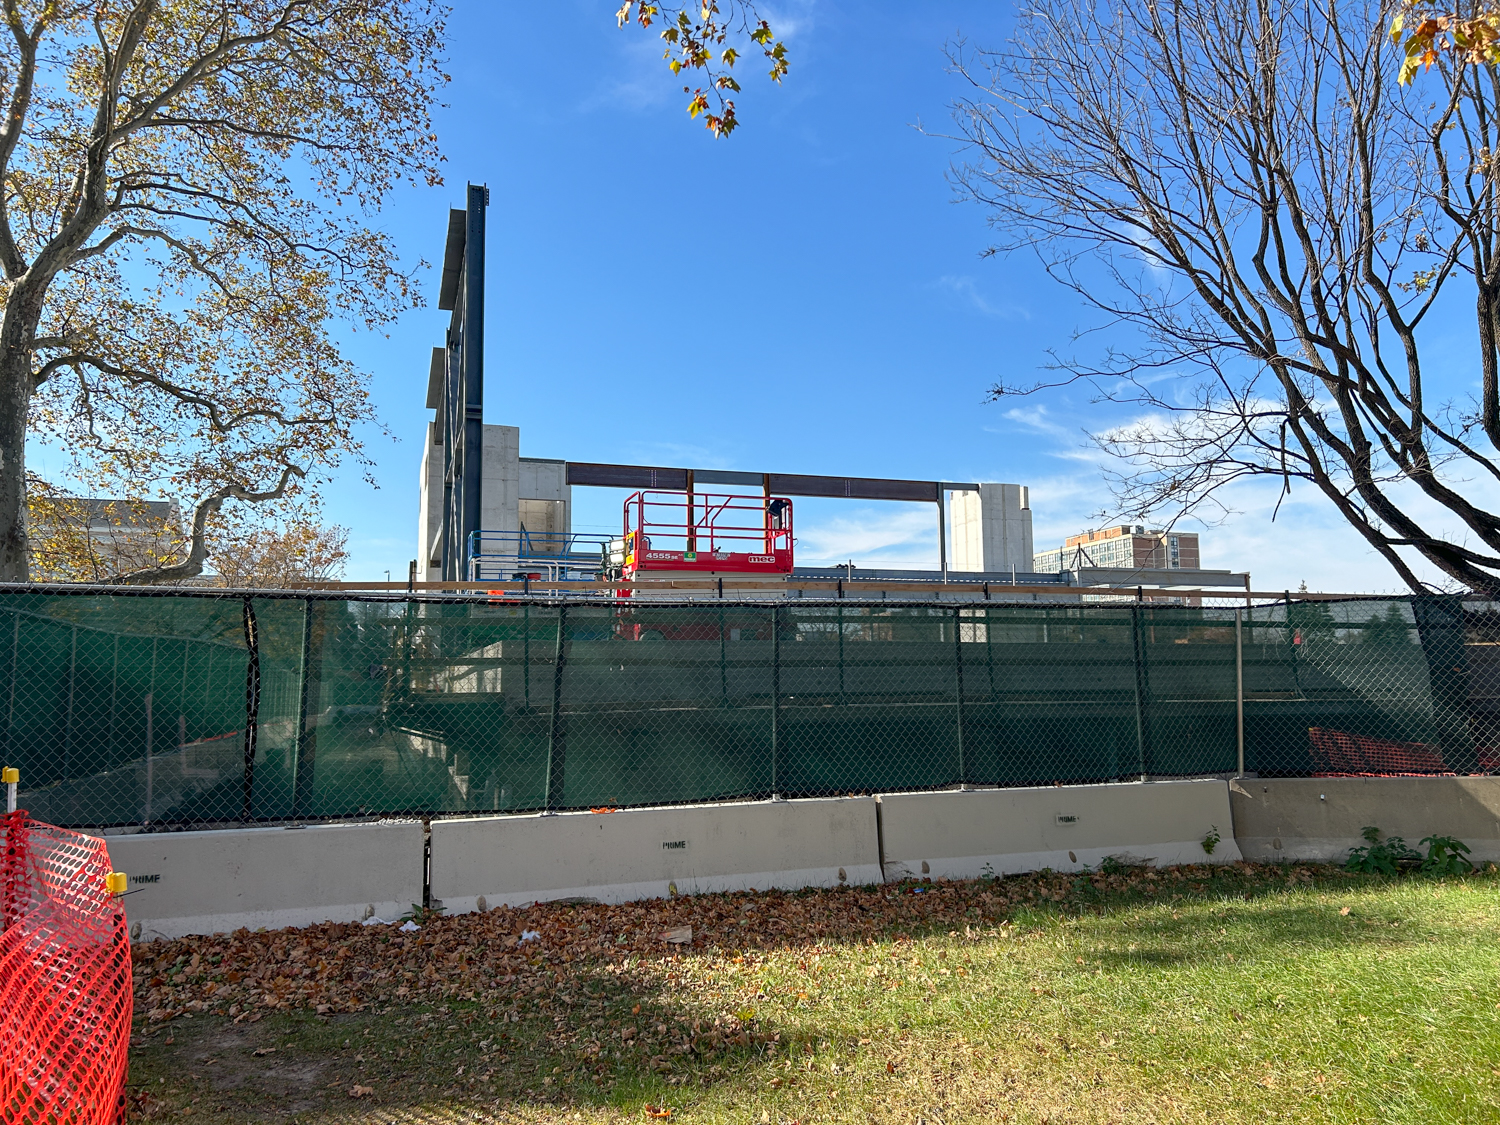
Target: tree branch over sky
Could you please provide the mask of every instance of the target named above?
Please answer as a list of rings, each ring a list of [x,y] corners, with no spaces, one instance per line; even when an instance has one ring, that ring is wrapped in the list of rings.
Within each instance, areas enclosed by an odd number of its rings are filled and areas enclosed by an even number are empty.
[[[778,83],[789,70],[785,44],[775,38],[769,22],[761,17],[752,0],[729,0],[722,8],[717,0],[686,4],[653,3],[646,0],[626,0],[616,14],[621,27],[633,20],[645,29],[661,22],[660,37],[666,45],[663,56],[674,75],[702,70],[706,87],[683,86],[683,92],[690,95],[687,111],[691,117],[704,116],[706,128],[719,137],[727,137],[738,125],[735,103],[730,95],[742,89],[731,71],[742,54],[736,43],[759,49],[770,63],[769,78]]]
[[[440,66],[444,9],[428,0],[6,0],[0,37],[0,272],[0,580],[27,577],[25,454],[28,435],[66,451],[76,483],[106,495],[171,495],[189,500],[194,537],[180,560],[127,576],[137,581],[190,577],[204,566],[206,529],[231,502],[289,509],[315,502],[318,482],[346,458],[362,459],[356,428],[372,418],[364,374],[345,360],[329,331],[337,321],[377,331],[419,300],[387,237],[366,222],[397,184],[438,184],[440,160],[429,114],[445,77]]]
[[[1314,486],[1415,591],[1425,588],[1413,566],[1420,558],[1453,582],[1493,597],[1500,593],[1500,516],[1486,500],[1500,489],[1500,213],[1497,209],[1500,88],[1493,68],[1448,58],[1416,84],[1390,29],[1398,7],[1355,0],[1173,0],[1148,6],[1118,0],[1040,0],[1021,20],[1011,47],[998,51],[956,49],[952,61],[974,91],[955,108],[972,159],[954,170],[961,192],[991,208],[1001,250],[1029,249],[1130,341],[1094,364],[1065,363],[1048,385],[1090,383],[1104,399],[1136,406],[1137,421],[1095,435],[1125,466],[1114,479],[1121,508],[1132,514],[1202,511],[1235,481],[1264,476]],[[1466,338],[1455,342],[1452,316],[1470,316]],[[1043,388],[996,386],[996,398]]]

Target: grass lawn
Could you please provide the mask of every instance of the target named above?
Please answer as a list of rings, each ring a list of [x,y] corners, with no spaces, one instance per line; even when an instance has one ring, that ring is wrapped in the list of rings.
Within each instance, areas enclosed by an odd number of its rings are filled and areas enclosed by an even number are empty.
[[[137,1017],[130,1077],[133,1120],[357,1122],[624,1121],[739,1122],[1201,1122],[1500,1123],[1500,873],[1451,878],[1353,876],[1327,867],[1242,865],[1076,875],[1047,874],[969,883],[905,884],[809,893],[719,895],[615,906],[557,904],[435,920],[413,935],[385,926],[332,926],[137,946]],[[691,945],[663,944],[664,928],[693,925]]]

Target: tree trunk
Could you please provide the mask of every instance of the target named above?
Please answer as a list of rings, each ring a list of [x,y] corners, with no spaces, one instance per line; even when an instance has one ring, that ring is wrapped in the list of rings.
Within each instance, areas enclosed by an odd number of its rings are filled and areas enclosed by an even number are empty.
[[[28,314],[28,306],[35,306],[34,314],[39,314],[41,301],[19,286],[11,293],[0,328],[0,582],[23,582],[29,579],[29,556],[26,523],[26,491],[25,450],[29,402],[33,389],[33,372],[30,346],[40,316]]]

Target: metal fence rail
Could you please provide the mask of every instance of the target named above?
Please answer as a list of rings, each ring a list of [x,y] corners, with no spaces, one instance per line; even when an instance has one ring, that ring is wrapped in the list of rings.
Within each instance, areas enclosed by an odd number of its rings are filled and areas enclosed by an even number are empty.
[[[0,668],[5,690],[0,759],[23,770],[22,804],[38,818],[73,827],[168,826],[577,808],[948,787],[1027,785],[1240,772],[1284,775],[1479,772],[1499,769],[1500,615],[1491,604],[1437,597],[1210,606],[1123,601],[1043,603],[897,601],[537,599],[214,591],[110,591],[14,586],[0,593]]]

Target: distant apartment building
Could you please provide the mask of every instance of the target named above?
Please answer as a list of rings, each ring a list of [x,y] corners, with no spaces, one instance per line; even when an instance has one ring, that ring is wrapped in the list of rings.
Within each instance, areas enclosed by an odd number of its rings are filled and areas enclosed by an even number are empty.
[[[1091,568],[1198,570],[1201,565],[1198,534],[1172,532],[1135,525],[1121,525],[1100,530],[1093,530],[1069,537],[1062,547],[1034,554],[1033,571],[1040,573],[1053,573]]]
[[[49,495],[30,499],[28,517],[28,535],[32,576],[43,581],[102,581],[120,573],[143,569],[174,559],[180,554],[183,535],[179,505],[174,501],[149,501]]]

